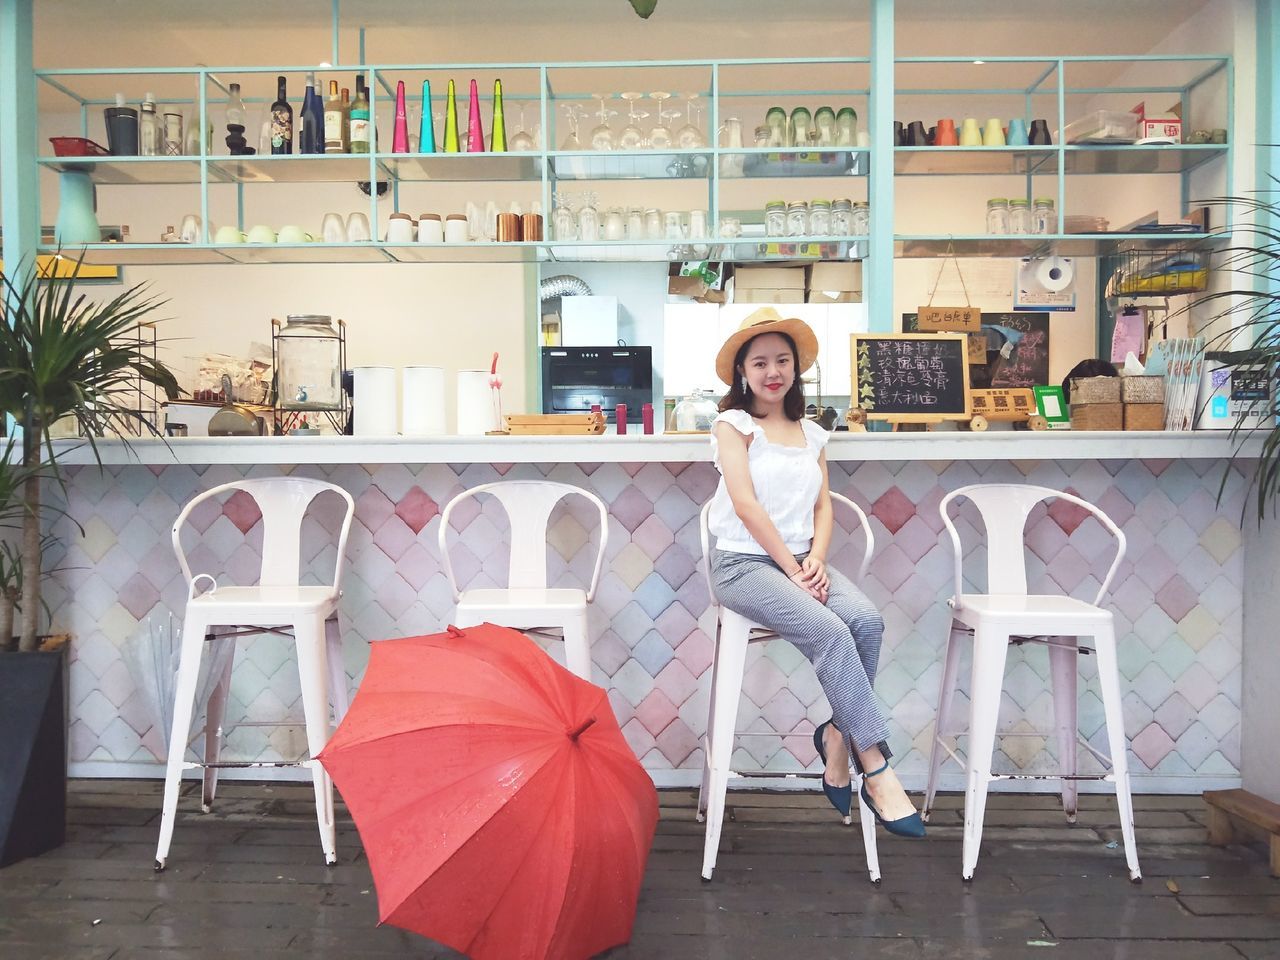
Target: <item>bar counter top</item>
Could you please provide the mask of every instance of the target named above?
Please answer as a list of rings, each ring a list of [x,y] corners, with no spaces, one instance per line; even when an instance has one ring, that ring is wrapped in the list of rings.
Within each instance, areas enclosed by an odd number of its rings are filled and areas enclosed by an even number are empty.
[[[711,459],[707,435],[607,435],[584,437],[540,436],[343,437],[185,438],[98,441],[102,462],[113,465],[234,464],[528,463],[699,462]],[[1133,431],[997,431],[981,433],[941,431],[897,433],[834,433],[826,451],[830,461],[1096,460],[1119,459],[1220,459],[1257,457],[1262,438],[1231,437],[1230,431],[1161,432]],[[93,452],[86,443],[59,440],[63,464],[93,463]]]

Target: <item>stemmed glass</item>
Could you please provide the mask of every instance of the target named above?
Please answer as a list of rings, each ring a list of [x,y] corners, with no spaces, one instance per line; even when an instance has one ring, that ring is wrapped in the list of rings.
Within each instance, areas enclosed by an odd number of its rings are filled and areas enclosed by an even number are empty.
[[[629,102],[628,123],[619,136],[618,148],[622,150],[634,150],[643,148],[645,144],[645,136],[639,126],[638,121],[648,117],[649,113],[636,110],[636,101],[643,98],[644,94],[632,91],[620,93],[620,97]]]
[[[670,130],[665,124],[666,119],[678,117],[678,113],[673,114],[663,109],[664,102],[672,97],[670,93],[658,91],[650,93],[650,99],[656,100],[658,107],[657,113],[658,123],[650,130],[649,140],[651,148],[659,150],[671,148],[672,138]]]
[[[561,151],[580,151],[582,146],[578,136],[579,119],[586,114],[582,107],[577,104],[566,104],[561,107],[565,111],[570,127],[570,132],[561,145]]]
[[[593,150],[602,151],[613,151],[615,143],[613,130],[609,125],[609,119],[617,115],[616,111],[609,110],[606,105],[607,96],[603,94],[598,94],[593,97],[599,101],[599,109],[595,115],[600,119],[600,123],[591,130],[591,145]]]
[[[527,132],[525,122],[525,103],[521,100],[518,104],[519,124],[519,130],[509,139],[508,150],[516,152],[526,152],[536,149],[536,145],[532,136]]]
[[[695,111],[699,109],[696,94],[689,94],[685,96],[687,101],[686,114],[688,122],[677,131],[675,136],[676,146],[681,149],[699,149],[705,147],[707,143],[700,127],[695,120]]]

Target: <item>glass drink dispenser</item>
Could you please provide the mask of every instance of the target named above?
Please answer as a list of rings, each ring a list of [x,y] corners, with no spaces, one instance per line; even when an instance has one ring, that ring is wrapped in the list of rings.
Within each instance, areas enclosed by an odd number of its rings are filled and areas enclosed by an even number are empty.
[[[345,324],[326,315],[289,315],[282,327],[278,320],[273,320],[273,346],[276,386],[275,404],[278,424],[285,430],[305,412],[325,413],[336,426],[345,420],[346,396],[341,389],[341,374],[345,366]]]

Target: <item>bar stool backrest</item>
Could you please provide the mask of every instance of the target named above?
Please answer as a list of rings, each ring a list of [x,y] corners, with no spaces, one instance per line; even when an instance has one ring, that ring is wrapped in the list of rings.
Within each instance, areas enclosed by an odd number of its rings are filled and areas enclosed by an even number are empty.
[[[950,536],[953,548],[955,579],[955,593],[951,603],[958,606],[963,590],[962,571],[963,551],[960,538],[949,511],[950,503],[960,498],[968,499],[978,508],[986,531],[987,569],[987,594],[1024,595],[1028,593],[1025,554],[1025,528],[1030,511],[1039,503],[1055,499],[1067,501],[1085,510],[1098,519],[1117,541],[1116,555],[1093,602],[1097,606],[1106,594],[1125,553],[1126,540],[1123,532],[1101,509],[1070,493],[1036,485],[994,483],[971,485],[959,488],[943,498],[939,505],[942,520]]]
[[[189,588],[193,577],[180,541],[181,529],[191,513],[200,503],[232,491],[243,491],[253,498],[262,515],[263,530],[262,561],[258,582],[259,586],[298,586],[300,577],[300,543],[302,520],[312,501],[321,493],[332,492],[343,498],[346,507],[338,541],[333,584],[335,591],[340,589],[346,544],[354,511],[354,501],[347,491],[331,483],[304,477],[273,477],[233,481],[213,488],[188,501],[172,527],[173,546]]]
[[[860,581],[866,577],[874,549],[874,533],[869,524],[866,513],[854,502],[841,494],[830,492],[833,508],[843,506],[852,512],[857,518],[858,526],[864,533],[864,545],[863,556],[856,579]],[[713,591],[710,564],[710,548],[709,513],[712,503],[710,499],[702,508],[700,516],[700,531],[702,554],[702,570],[713,603],[719,604]]]
[[[547,547],[547,529],[551,512],[560,501],[570,495],[582,496],[596,506],[600,522],[600,540],[593,574],[587,594],[587,602],[592,601],[601,573],[608,536],[608,513],[602,500],[593,493],[578,486],[551,481],[511,480],[484,484],[462,491],[447,504],[441,516],[438,535],[442,563],[457,602],[461,596],[449,557],[446,535],[450,516],[455,506],[466,498],[483,494],[493,495],[506,511],[510,527],[510,559],[508,587],[512,589],[545,589],[547,585],[546,553]]]

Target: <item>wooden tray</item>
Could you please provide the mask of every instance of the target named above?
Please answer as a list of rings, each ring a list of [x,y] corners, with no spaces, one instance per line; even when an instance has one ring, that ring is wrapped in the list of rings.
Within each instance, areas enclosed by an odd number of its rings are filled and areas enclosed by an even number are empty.
[[[603,415],[583,414],[510,414],[505,417],[508,435],[597,435],[605,433],[607,423]]]

